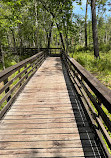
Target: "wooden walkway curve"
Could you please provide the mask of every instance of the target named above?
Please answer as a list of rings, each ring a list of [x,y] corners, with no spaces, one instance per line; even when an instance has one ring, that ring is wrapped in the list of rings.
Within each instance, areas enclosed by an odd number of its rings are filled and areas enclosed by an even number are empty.
[[[89,125],[84,112],[76,94],[76,92],[72,88],[66,70],[59,57],[48,57],[44,62],[40,68],[33,76],[16,100],[4,117],[1,121],[0,126],[0,158],[22,158],[45,157],[68,157],[82,158],[86,157],[93,158],[99,158],[104,156],[100,147],[96,142],[94,133],[93,132]]]

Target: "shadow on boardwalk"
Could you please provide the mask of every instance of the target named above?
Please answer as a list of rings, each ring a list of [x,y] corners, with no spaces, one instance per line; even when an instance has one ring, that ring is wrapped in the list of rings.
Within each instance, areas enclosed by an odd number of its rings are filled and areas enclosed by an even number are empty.
[[[73,110],[77,125],[79,132],[82,145],[85,157],[92,158],[105,158],[105,156],[103,152],[99,143],[98,143],[96,135],[92,127],[91,128],[91,123],[88,121],[89,119],[82,103],[80,100],[80,99],[79,95],[78,95],[76,90],[72,84],[72,83],[69,77],[66,69],[64,65],[65,64],[62,64],[64,77],[66,82],[68,92],[72,106]]]

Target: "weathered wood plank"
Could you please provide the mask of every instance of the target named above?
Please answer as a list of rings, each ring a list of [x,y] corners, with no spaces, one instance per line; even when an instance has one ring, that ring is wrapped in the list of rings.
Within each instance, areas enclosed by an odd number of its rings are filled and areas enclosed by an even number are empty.
[[[57,148],[59,149],[26,149],[16,150],[18,149],[14,150],[1,150],[0,153],[1,151],[1,155],[13,154],[17,155],[15,154],[27,154],[36,153],[36,155],[40,154],[41,155],[46,154],[50,153],[49,154],[53,153],[54,155],[54,153],[59,154],[60,153],[64,155],[64,156],[68,155],[66,156],[70,155],[68,156],[73,155],[78,156],[82,156],[83,150],[82,152],[82,148],[78,148],[78,150],[77,152],[77,148],[59,148],[61,149]]]
[[[19,107],[21,106],[16,107],[12,107],[11,110],[11,111],[15,112],[18,111],[16,112],[25,111],[35,111],[39,112],[48,111],[61,112],[69,111],[72,110],[72,107],[67,106],[59,107],[53,107],[49,105],[48,107],[41,107],[40,105],[37,107],[32,107],[32,105],[30,106],[31,105],[27,106],[29,105],[25,105],[23,106]],[[27,107],[25,110],[24,106]]]
[[[11,134],[11,135],[14,134],[49,134],[56,133],[54,134],[60,133],[64,134],[71,133],[78,133],[78,129],[76,128],[72,128],[74,127],[70,128],[62,128],[48,129],[47,128],[43,129],[38,129],[40,128],[36,129],[31,130],[33,129],[26,129],[28,130],[23,129],[13,130],[0,130],[0,133],[1,135],[6,134],[4,135],[8,134],[6,135]]]
[[[30,119],[30,116],[29,119],[24,119],[26,118],[22,119],[15,119],[17,120],[13,119],[11,119],[5,120],[5,118],[2,122],[3,124],[6,123],[12,123],[16,124],[14,123],[23,124],[38,124],[36,123],[40,124],[40,123],[42,124],[47,123],[45,124],[54,123],[71,123],[69,122],[73,123],[75,121],[73,117],[71,118],[65,117],[67,118],[62,117],[64,118],[52,118],[54,117],[50,118],[43,118],[39,119],[41,118],[36,119],[38,118],[34,119]]]
[[[74,147],[72,148],[76,147],[81,148],[81,144],[79,140],[71,141],[47,141],[43,140],[45,141],[30,142],[4,142],[6,141],[2,142],[2,148],[1,146],[0,150],[3,149],[7,149],[5,150],[12,149],[21,149],[26,148],[24,149],[29,148],[47,148],[45,149],[50,148],[61,148],[59,147],[66,148],[70,148]]]
[[[33,135],[29,134],[31,135],[24,135],[20,134],[22,135],[1,135],[0,137],[1,141],[33,141],[44,140],[48,140],[46,141],[51,140],[76,140],[74,139],[79,140],[80,140],[80,138],[79,134],[51,134],[47,135],[49,134],[44,135],[46,134],[42,135],[43,134],[35,135],[37,134]],[[85,133],[84,137],[86,135]]]
[[[50,128],[48,129],[53,128],[66,128],[64,127],[69,128],[73,128],[71,127],[76,128],[77,128],[77,127],[76,123],[68,122],[64,122],[66,123],[62,122],[56,123],[52,122],[48,123],[49,122],[45,123],[41,122],[42,123],[35,123],[37,122],[33,123],[21,123],[19,122],[18,124],[13,122],[11,123],[2,123],[0,129],[0,130],[4,129],[8,129],[12,130],[17,129],[29,129],[42,128],[43,129]]]
[[[59,147],[66,148],[76,148],[74,147],[79,148],[81,148],[81,144],[80,140],[75,140],[65,141],[67,140],[59,141],[61,140],[57,141],[50,141],[42,140],[44,141],[40,141],[34,142],[35,141],[29,142],[28,141],[26,142],[27,141],[23,142],[24,141],[18,142],[4,142],[6,141],[1,142],[2,145],[0,149],[1,150],[7,149],[5,150],[14,149],[21,149],[25,148],[23,149],[36,148],[47,148],[45,149],[49,148],[53,148],[51,149],[56,148],[61,148]],[[88,148],[90,144],[89,145],[86,141],[85,146],[85,150],[89,150],[89,151],[92,149]],[[95,148],[96,148],[94,144],[91,145]]]

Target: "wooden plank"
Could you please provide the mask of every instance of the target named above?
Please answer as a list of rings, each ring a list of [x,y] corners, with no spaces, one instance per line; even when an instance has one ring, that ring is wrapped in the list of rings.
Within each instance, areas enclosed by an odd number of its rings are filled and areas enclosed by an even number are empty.
[[[5,129],[6,130],[8,129],[12,130],[19,129],[37,129],[35,128],[39,129],[37,128],[42,129],[44,129],[49,128],[47,129],[56,128],[66,128],[64,127],[69,128],[77,128],[77,127],[76,123],[67,122],[63,123],[65,122],[60,123],[62,122],[56,123],[52,122],[48,123],[49,122],[45,123],[44,124],[41,120],[41,123],[21,123],[19,122],[18,124],[13,122],[12,120],[12,123],[2,123],[0,129],[1,130]]]
[[[77,152],[77,148],[59,148],[61,149],[58,148],[56,149],[26,149],[16,150],[18,149],[12,150],[1,150],[0,153],[1,151],[1,155],[13,154],[17,155],[15,154],[32,154],[32,156],[34,152],[37,156],[40,155],[38,156],[42,155],[40,156],[44,155],[48,155],[53,153],[53,156],[55,152],[57,154],[62,153],[59,155],[63,154],[61,155],[68,156],[72,155],[75,156],[73,155],[78,156],[83,156],[83,153],[82,148],[78,148],[78,150]]]
[[[29,114],[32,112],[33,114],[35,111],[36,115],[41,115],[43,115],[41,114],[46,115],[47,115],[51,113],[54,114],[73,114],[73,111],[69,109],[67,111],[66,109],[62,110],[54,110],[52,109],[51,111],[51,108],[35,108],[31,109],[22,109],[18,110],[20,109],[15,109],[11,110],[11,112],[7,114],[10,115],[22,115],[26,114],[24,115]]]
[[[0,150],[2,150],[7,149],[5,150],[14,149],[21,149],[25,148],[23,149],[32,148],[47,148],[45,149],[50,148],[61,148],[59,147],[66,148],[70,148],[74,147],[72,148],[76,147],[81,148],[81,144],[79,140],[71,141],[64,141],[66,140],[62,141],[47,141],[43,140],[45,141],[30,142],[22,142],[24,141],[20,142],[1,142],[2,145],[1,146]]]
[[[33,129],[26,129],[28,130],[23,129],[11,130],[2,130],[0,131],[0,135],[3,135],[6,134],[4,135],[8,134],[6,135],[12,134],[10,135],[15,134],[38,134],[36,135],[41,134],[49,134],[56,133],[54,134],[60,133],[65,134],[70,133],[74,134],[72,133],[78,133],[78,129],[76,128],[72,128],[74,127],[70,128],[58,128],[52,129],[54,128],[50,129],[47,128],[43,129],[38,129],[40,128],[36,129],[31,130]]]
[[[47,158],[51,157],[50,158],[52,157],[57,158],[55,157],[60,158],[62,158],[60,157],[65,158],[69,157],[68,158],[74,157],[79,158],[83,157],[81,158],[85,158],[82,154],[78,153],[80,154],[77,153],[78,156],[76,156],[76,153],[71,153],[73,154],[69,153],[60,153],[60,150],[59,153],[37,153],[33,151],[31,152],[33,153],[28,154],[30,153],[26,154],[17,154],[11,155],[13,154],[3,155],[4,158],[15,158],[16,155],[16,158],[27,157],[25,158],[29,157],[28,158],[40,157],[38,158],[42,157],[43,158],[44,157],[45,158],[49,157]],[[93,155],[94,156],[90,158],[92,158],[95,156]]]
[[[73,117],[74,115],[72,111],[69,111],[69,114],[68,112],[66,113],[55,113],[57,112],[54,113],[53,111],[40,113],[38,111],[38,113],[34,111],[29,112],[31,111],[26,112],[28,111],[24,112],[15,112],[17,113],[9,111],[7,115],[7,116],[11,116],[9,117],[16,115],[17,117],[20,116],[25,116],[29,115],[27,116],[32,115],[33,116],[34,115],[38,117],[38,118],[41,117],[39,118],[44,118],[44,117],[48,118],[52,117],[53,114],[53,118],[57,117],[55,118],[62,117]]]
[[[62,141],[47,141],[43,140],[45,141],[30,142],[22,142],[24,141],[18,142],[1,142],[2,145],[0,149],[1,150],[7,149],[5,150],[14,149],[28,149],[35,148],[39,148],[43,149],[44,148],[48,149],[49,147],[49,149],[52,148],[52,149],[57,148],[61,148],[59,147],[66,148],[75,148],[75,146],[77,150],[77,148],[81,148],[81,144],[79,140],[65,141],[66,140]],[[87,150],[90,151],[92,150],[89,148],[90,144],[86,143],[85,148],[86,152]],[[95,144],[91,145],[95,148],[97,148],[93,145]]]
[[[72,110],[72,107],[67,106],[69,105],[62,107],[64,106],[60,107],[62,106],[57,107],[53,106],[55,107],[50,106],[46,107],[41,107],[40,105],[37,107],[32,107],[32,104],[31,106],[29,105],[30,106],[25,105],[26,109],[25,110],[24,106],[15,106],[17,107],[13,106],[11,109],[11,111],[14,112],[19,111],[17,112],[24,111],[35,111],[39,112],[48,111],[61,112],[69,111]]]
[[[46,107],[44,108],[50,107],[54,108],[59,107],[72,107],[70,105],[72,104],[70,103],[61,103],[63,102],[59,103],[60,102],[52,103],[54,102],[50,103],[52,102],[48,103],[45,103],[41,101],[42,102],[36,103],[32,103],[34,102],[28,103],[24,103],[20,102],[22,103],[16,103],[15,101],[14,106],[16,108],[20,108],[25,107],[23,108],[28,107],[32,107],[30,108],[34,107],[38,108],[39,107],[43,108]],[[73,104],[75,104],[74,102]]]
[[[51,140],[80,140],[80,138],[79,134],[51,134],[47,135],[49,134],[44,135],[40,134],[38,135],[34,134],[36,135],[32,135],[28,134],[30,135],[1,135],[0,138],[1,136],[1,141],[33,141],[44,140],[48,140],[46,141]],[[86,136],[86,135],[87,134],[83,135]],[[84,138],[85,140],[85,137]]]
[[[21,123],[27,123],[25,124],[30,123],[28,124],[32,123],[30,124],[36,123],[34,124],[40,123],[38,124],[43,123],[63,123],[70,122],[68,123],[72,122],[71,123],[75,122],[74,118],[72,117],[71,119],[70,117],[68,118],[69,117],[63,118],[65,117],[61,118],[52,118],[54,117],[50,118],[37,118],[33,119],[35,118],[32,119],[28,118],[30,119],[25,119],[25,116],[24,119],[15,119],[17,120],[13,119],[7,119],[9,120],[4,119],[2,122],[3,124],[6,123],[16,123],[21,124],[19,123],[23,124]]]

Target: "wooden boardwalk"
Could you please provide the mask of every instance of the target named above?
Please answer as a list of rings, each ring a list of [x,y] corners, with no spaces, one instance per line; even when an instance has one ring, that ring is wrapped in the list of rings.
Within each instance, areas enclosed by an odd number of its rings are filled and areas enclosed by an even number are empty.
[[[21,94],[18,97],[15,102],[7,113],[1,121],[0,126],[0,158],[17,158],[50,157],[70,157],[81,158],[87,157],[91,158],[96,157],[98,158],[103,156],[98,146],[95,142],[94,134],[91,130],[84,113],[76,99],[77,96],[74,93],[71,88],[71,84],[66,73],[63,69],[61,61],[59,57],[48,57],[37,72],[34,75],[25,87]]]

